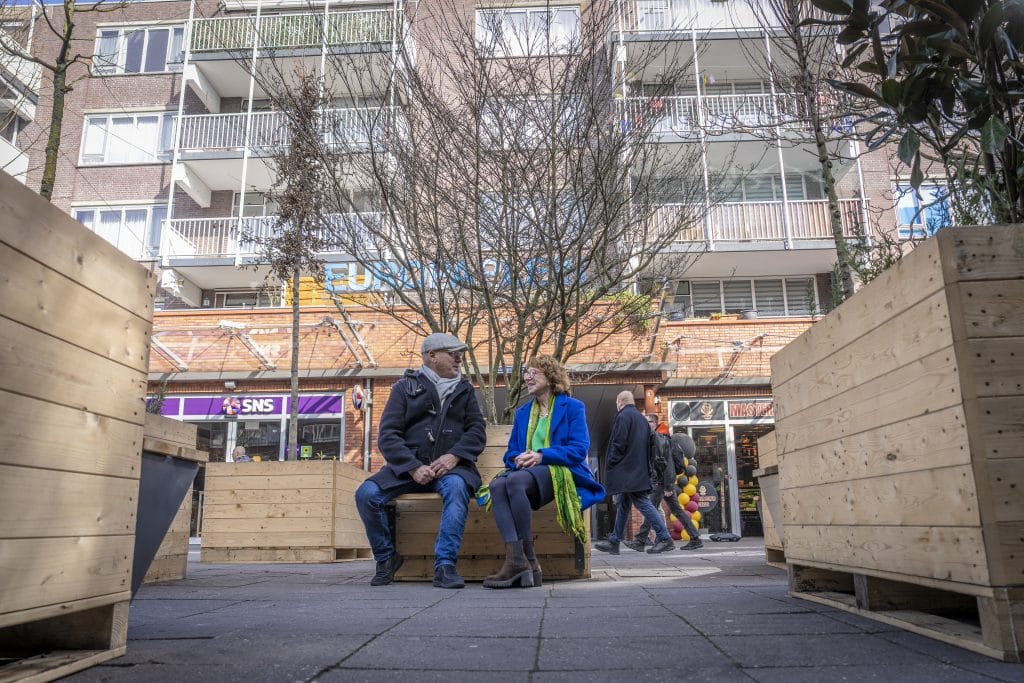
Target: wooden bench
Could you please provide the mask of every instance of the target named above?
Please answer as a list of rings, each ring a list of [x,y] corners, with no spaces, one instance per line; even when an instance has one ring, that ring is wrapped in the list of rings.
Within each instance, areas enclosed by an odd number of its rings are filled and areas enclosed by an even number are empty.
[[[434,549],[442,507],[440,495],[430,493],[402,495],[393,502],[391,510],[392,531],[396,549],[406,560],[394,578],[400,581],[424,581],[433,578],[434,562]],[[563,532],[556,521],[556,507],[553,502],[533,513],[533,530],[537,555],[546,580],[591,578],[591,548],[589,543],[582,544]],[[505,558],[504,546],[491,513],[483,510],[471,500],[463,541],[457,561],[457,570],[468,581],[479,581],[498,570]],[[483,480],[487,481],[503,468],[502,459],[507,446],[511,425],[488,427],[488,445],[477,461]],[[589,515],[584,514],[588,535],[590,530]]]

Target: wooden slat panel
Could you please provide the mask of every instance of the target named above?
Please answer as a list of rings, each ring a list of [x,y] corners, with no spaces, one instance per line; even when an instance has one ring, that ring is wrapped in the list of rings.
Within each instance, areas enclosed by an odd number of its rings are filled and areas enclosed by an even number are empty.
[[[781,455],[780,486],[786,489],[810,486],[817,484],[964,464],[969,463],[971,455],[968,446],[964,414],[961,405],[941,410],[855,434],[804,449],[787,452]]]
[[[204,519],[208,520],[219,519],[235,519],[239,518],[252,519],[285,518],[325,518],[331,516],[332,506],[330,501],[316,502],[304,500],[300,502],[288,503],[247,503],[225,504],[210,504],[204,496]]]
[[[296,531],[274,532],[234,532],[208,531],[204,522],[203,541],[204,546],[219,548],[279,548],[300,547],[305,548],[330,547],[332,543],[332,537],[330,532],[306,532]]]
[[[806,332],[771,357],[773,387],[779,387],[797,374],[835,353],[863,335],[869,334],[880,325],[943,288],[943,283],[939,277],[921,279],[912,287],[902,286],[901,282],[908,274],[931,271],[938,274],[938,245],[931,240],[926,240],[898,263],[861,289],[856,296],[843,303],[825,319],[817,323]]]
[[[1010,396],[1015,397],[1024,395],[1024,337],[1011,337],[994,339],[973,339],[966,342],[966,357],[971,360],[970,374],[974,381],[973,389],[978,397]]]
[[[149,320],[155,289],[155,279],[141,266],[101,237],[90,231],[51,203],[44,200],[7,175],[0,174],[0,216],[4,217],[0,230],[0,241],[41,262],[129,311],[135,312]]]
[[[204,518],[204,540],[208,534],[214,533],[218,534],[228,532],[268,533],[291,532],[313,533],[317,532],[330,533],[332,525],[330,517],[320,517],[292,518],[246,518],[242,517],[226,518]]]
[[[144,435],[143,440],[143,450],[152,454],[169,456],[181,460],[186,460],[203,463],[208,462],[209,458],[208,453],[204,451],[200,451],[194,448],[159,440]]]
[[[129,588],[135,535],[56,538],[12,539],[0,540],[0,586],[4,587],[0,595],[0,625],[5,624],[2,615],[23,610],[107,595],[120,594]]]
[[[333,535],[333,546],[341,548],[369,548],[369,543],[363,528],[356,529],[335,529]]]
[[[1019,279],[1024,271],[1024,237],[1020,225],[1000,225],[981,228],[965,228],[936,233],[935,240],[943,254],[942,261],[946,283],[986,280],[1002,280]]]
[[[1024,317],[1019,314],[1024,308],[1024,279],[984,282],[966,282],[952,286],[958,289],[962,308],[963,322],[968,338],[1024,336]]]
[[[495,533],[467,535],[460,550],[460,557],[467,556],[489,555],[504,558],[505,546],[499,534]],[[396,544],[396,549],[404,555],[433,555],[436,537],[436,530],[432,533],[401,533]],[[560,533],[535,534],[538,551],[543,547],[545,553],[572,554],[574,547],[572,539]]]
[[[1011,459],[990,460],[987,464],[988,480],[985,494],[990,498],[995,522],[1024,522],[1024,457]]]
[[[798,564],[805,560],[840,567],[845,571],[878,570],[886,572],[885,577],[913,582],[917,576],[945,581],[979,585],[990,585],[981,530],[977,527],[901,526],[834,526],[825,525],[803,526],[785,524],[785,549],[787,561]]]
[[[815,485],[781,491],[785,530],[791,525],[823,525],[863,526],[890,525],[915,526],[978,526],[981,522],[973,471],[969,464],[873,477],[837,483]]]
[[[985,527],[985,533],[991,535],[994,539],[994,543],[989,543],[989,564],[993,583],[1000,586],[1019,587],[1024,586],[1024,522],[1018,521],[1002,521]]]
[[[55,403],[121,419],[141,425],[144,419],[145,374],[14,322],[3,320],[0,324],[0,389],[19,393]],[[6,411],[7,405],[0,405],[0,412]]]
[[[144,309],[133,311],[118,307],[100,295],[79,286],[75,282],[0,242],[0,263],[4,263],[4,277],[0,279],[0,315],[66,342],[92,351],[100,356],[143,372],[148,372],[148,352],[152,313],[151,303]]]
[[[203,546],[201,550],[200,561],[204,563],[251,563],[263,562],[274,563],[285,562],[289,563],[324,562],[330,562],[334,560],[334,548],[211,548]]]
[[[142,581],[146,584],[176,580],[180,580],[186,577],[187,557],[187,553],[179,555],[164,555],[155,557]]]
[[[0,539],[44,537],[134,534],[139,483],[137,479],[132,479],[0,465]]]
[[[142,437],[142,426],[77,409],[0,391],[0,463],[108,475],[138,477]]]
[[[977,400],[976,407],[972,412],[976,421],[972,426],[976,447],[975,457],[984,457],[988,459],[1015,458],[1023,456],[1022,446],[1024,442],[1024,395],[1013,397],[983,398]]]
[[[878,378],[883,377],[924,356],[935,353],[952,345],[952,338],[945,292],[941,290],[907,309],[886,324],[884,334],[870,334],[859,337],[830,356],[807,368],[790,381],[772,386],[777,415],[793,416],[808,407]]]
[[[197,426],[176,419],[154,414],[148,413],[145,416],[144,433],[147,437],[195,449],[197,444]]]
[[[334,493],[331,489],[324,488],[312,489],[260,489],[250,490],[210,489],[209,484],[204,495],[204,510],[209,506],[220,505],[254,504],[259,505],[294,505],[299,496],[304,504],[312,504],[331,503]]]
[[[950,348],[913,361],[893,372],[820,402],[795,415],[782,414],[782,406],[776,403],[776,431],[780,456],[780,472],[787,462],[787,453],[917,417],[960,404],[962,399],[958,373],[955,371],[954,352]]]
[[[302,474],[261,475],[245,476],[211,476],[209,470],[206,476],[206,490],[236,491],[249,490],[290,490],[296,493],[295,499],[301,500],[305,499],[305,491],[321,489],[327,490],[329,495],[333,495],[333,480],[330,475]],[[223,463],[211,463],[208,467],[212,467]],[[240,467],[250,463],[240,463]]]

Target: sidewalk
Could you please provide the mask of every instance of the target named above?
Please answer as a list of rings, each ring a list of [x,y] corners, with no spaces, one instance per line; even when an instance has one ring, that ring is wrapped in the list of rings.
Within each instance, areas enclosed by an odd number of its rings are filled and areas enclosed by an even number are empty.
[[[130,611],[128,655],[67,678],[72,681],[339,681],[506,681],[876,681],[925,682],[1024,681],[1024,665],[1007,664],[834,609],[788,597],[785,572],[765,565],[760,538],[733,543],[705,543],[703,550],[646,555],[623,548],[620,556],[593,553],[593,580],[546,583],[542,588],[493,591],[471,582],[464,590],[448,591],[425,584],[399,583],[375,589],[368,585],[374,562],[365,560],[325,565],[201,565],[194,547],[186,581],[142,587]]]

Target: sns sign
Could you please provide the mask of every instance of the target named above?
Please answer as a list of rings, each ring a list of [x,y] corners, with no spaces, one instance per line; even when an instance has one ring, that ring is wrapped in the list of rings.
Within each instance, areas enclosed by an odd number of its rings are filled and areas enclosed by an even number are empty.
[[[271,398],[248,398],[228,397],[223,400],[222,411],[225,415],[231,416],[238,415],[254,415],[274,413],[275,409],[274,400]]]

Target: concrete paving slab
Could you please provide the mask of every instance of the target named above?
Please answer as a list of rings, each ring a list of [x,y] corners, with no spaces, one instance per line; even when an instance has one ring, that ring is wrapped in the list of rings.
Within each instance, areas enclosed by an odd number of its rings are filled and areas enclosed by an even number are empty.
[[[531,680],[529,672],[510,672],[453,670],[437,670],[431,671],[419,670],[414,673],[416,683],[480,683],[485,680],[489,683],[526,683]],[[326,671],[317,678],[318,683],[395,683],[396,679],[408,678],[411,673],[407,670],[357,669],[347,668]]]
[[[992,679],[952,666],[929,667],[925,672],[919,667],[904,665],[888,665],[882,666],[862,665],[860,666],[834,666],[798,668],[749,669],[744,671],[760,683],[815,683],[848,681],[855,683],[870,681],[885,683],[986,683],[991,683]]]
[[[934,664],[936,660],[891,643],[876,635],[843,633],[835,635],[788,635],[714,636],[709,639],[724,652],[745,667],[801,667],[838,665],[849,666],[868,663],[881,664]]]
[[[678,616],[649,616],[640,618],[562,619],[545,617],[541,634],[545,638],[587,638],[598,637],[617,632],[636,637],[647,637],[659,642],[672,641],[678,636],[695,636],[700,634]]]
[[[744,614],[735,610],[727,613],[697,612],[685,616],[686,621],[699,632],[707,636],[730,635],[784,635],[862,633],[857,627],[832,620],[821,614],[811,613]]]
[[[530,637],[513,638],[493,637],[483,637],[467,634],[456,636],[395,636],[384,634],[367,643],[360,651],[344,661],[338,668],[418,670],[532,671],[536,660],[537,639]]]
[[[631,636],[632,628],[628,625],[617,622],[612,625],[627,630],[616,635],[592,636],[585,639],[567,638],[545,638],[541,641],[538,665],[540,670],[568,670],[582,672],[604,671],[619,671],[625,676],[635,671],[655,669],[666,669],[681,677],[686,667],[681,664],[678,654],[685,652],[687,658],[710,667],[732,667],[734,663],[714,647],[707,639],[697,636],[680,636],[672,639]]]

